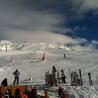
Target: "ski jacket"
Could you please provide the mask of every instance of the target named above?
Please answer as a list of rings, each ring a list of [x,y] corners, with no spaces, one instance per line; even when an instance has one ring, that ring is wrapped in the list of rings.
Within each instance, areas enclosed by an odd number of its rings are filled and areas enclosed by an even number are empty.
[[[20,97],[23,98],[27,98],[29,97],[25,94],[20,94]]]
[[[15,78],[19,78],[20,73],[17,69],[13,74],[15,77]]]
[[[1,84],[3,86],[8,86],[8,84],[7,79],[4,79]]]

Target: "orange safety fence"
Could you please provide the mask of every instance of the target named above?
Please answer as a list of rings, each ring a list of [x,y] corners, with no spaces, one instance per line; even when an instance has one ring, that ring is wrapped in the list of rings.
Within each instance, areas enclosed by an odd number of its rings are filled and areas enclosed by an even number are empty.
[[[2,93],[3,95],[9,88],[11,90],[12,94],[15,94],[16,89],[20,89],[20,90],[22,93],[26,91],[26,86],[24,85],[15,85],[13,86],[0,86],[0,98],[1,98]]]
[[[18,89],[22,92],[20,93],[24,93],[25,91],[29,91],[33,88],[32,87],[31,85],[13,85],[11,86],[0,86],[0,98],[2,98],[2,95],[7,91],[8,91],[9,88],[14,96],[16,89]],[[46,90],[45,89],[44,96],[40,95],[38,95],[42,98],[48,98],[48,91]]]

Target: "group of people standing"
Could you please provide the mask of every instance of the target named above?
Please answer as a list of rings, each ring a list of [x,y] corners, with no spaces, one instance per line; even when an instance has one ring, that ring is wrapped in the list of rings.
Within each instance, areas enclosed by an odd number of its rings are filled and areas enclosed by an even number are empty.
[[[62,68],[61,71],[57,71],[57,70],[55,66],[53,66],[53,68],[52,68],[52,74],[49,74],[49,72],[46,74],[46,78],[47,78],[46,81],[48,81],[48,84],[50,82],[51,85],[57,85],[57,83],[60,83],[61,80],[63,83],[66,83],[66,74],[64,73],[64,70]],[[18,69],[15,70],[15,71],[13,72],[13,75],[14,75],[14,81],[13,81],[13,85],[18,85],[19,84],[19,76],[20,76],[20,73]],[[1,83],[2,86],[8,86],[8,81],[6,77]],[[53,78],[51,79],[51,78]],[[48,80],[47,80],[48,79]],[[51,80],[51,81],[50,81]]]
[[[20,73],[18,69],[17,69],[13,72],[14,78],[14,82],[13,83],[14,85],[18,85],[19,83],[19,77]],[[8,82],[6,77],[1,83],[2,86],[8,86]]]
[[[59,71],[58,72],[55,66],[53,66],[52,71],[52,73],[50,73],[48,72],[50,71],[46,72],[45,77],[46,85],[51,86],[60,84],[62,81],[62,83],[66,83],[66,75],[63,69],[62,69]]]

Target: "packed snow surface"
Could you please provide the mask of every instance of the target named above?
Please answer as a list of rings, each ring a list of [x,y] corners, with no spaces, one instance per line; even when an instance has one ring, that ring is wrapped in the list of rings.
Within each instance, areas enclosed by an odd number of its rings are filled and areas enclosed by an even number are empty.
[[[9,52],[4,51],[0,51],[0,83],[4,78],[8,78],[8,82],[10,85],[13,84],[14,77],[13,76],[13,72],[17,69],[19,69],[20,73],[20,81],[27,80],[31,78],[32,76],[33,82],[43,81],[44,80],[45,72],[47,72],[49,70],[51,74],[51,72],[53,65],[59,70],[64,69],[67,75],[67,80],[68,86],[70,83],[70,72],[73,71],[77,71],[78,73],[78,69],[81,69],[82,71],[82,75],[84,86],[80,87],[77,87],[65,86],[66,90],[71,93],[71,94],[70,98],[98,98],[98,83],[97,79],[98,73],[98,51],[96,50],[92,50],[82,49],[81,51],[79,50],[72,50],[71,48],[64,45],[58,44],[40,43],[23,43],[25,44],[17,45],[15,43],[14,50],[12,51],[7,51]],[[91,73],[94,84],[94,86],[89,86],[88,79],[88,72],[90,72]],[[42,59],[44,52],[45,54],[45,60],[42,61]],[[64,58],[64,54],[66,54],[66,58]],[[1,43],[4,44],[5,46],[5,43]],[[2,44],[1,46],[3,47]]]

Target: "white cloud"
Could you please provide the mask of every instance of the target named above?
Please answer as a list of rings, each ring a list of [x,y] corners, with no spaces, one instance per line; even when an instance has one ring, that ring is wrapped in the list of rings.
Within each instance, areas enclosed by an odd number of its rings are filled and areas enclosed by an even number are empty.
[[[79,44],[84,43],[89,43],[87,42],[89,41],[84,38],[78,38],[76,39]]]
[[[70,0],[70,3],[72,7],[71,9],[74,14],[73,18],[78,19],[83,19],[85,16],[85,14],[91,11],[92,11],[92,15],[93,14],[97,13],[98,11],[98,0]],[[98,14],[96,14],[96,15],[97,15]]]
[[[26,5],[27,0],[8,0],[10,1],[4,0],[0,0],[0,39],[14,40],[15,41],[21,42],[25,41],[42,42],[48,42],[65,43],[75,43],[80,46],[80,45],[78,44],[87,42],[87,40],[86,39],[82,39],[76,38],[78,39],[73,39],[70,37],[62,35],[61,33],[72,32],[79,31],[77,30],[83,29],[85,30],[86,28],[84,27],[82,28],[78,26],[72,28],[68,27],[61,27],[61,26],[65,21],[66,23],[66,24],[70,22],[71,21],[67,19],[69,18],[66,13],[64,16],[58,12],[57,13],[55,12],[54,14],[54,10],[50,9],[41,10],[37,10],[37,6],[39,8],[46,3],[48,4],[48,3],[53,6],[53,4],[56,11],[56,6],[57,8],[60,2],[58,2],[55,0],[52,3],[52,0],[51,1],[47,0],[47,2],[44,0],[41,2],[37,4],[33,3],[35,1],[32,1],[31,8]],[[65,0],[67,1],[63,0],[61,3],[61,4],[65,3],[65,5],[69,5],[65,2],[69,2],[69,4],[70,4],[72,9],[74,9],[72,13],[75,13],[73,17],[73,15],[69,16],[72,18],[75,16],[79,16],[77,14],[80,16],[86,12],[87,12],[90,10],[97,10],[98,6],[97,7],[98,1],[96,0],[75,0]],[[56,31],[60,33],[61,34],[56,34],[52,31]],[[30,4],[29,2],[28,6]],[[30,1],[32,0],[28,0]],[[60,28],[59,26],[60,24]],[[92,2],[89,2],[90,1]]]
[[[31,8],[31,9],[26,8],[20,3],[24,3],[21,1],[25,1],[26,0],[19,1],[21,0],[14,1],[16,0],[11,0],[6,2],[6,0],[2,1],[1,0],[0,7],[0,32],[4,33],[5,34],[0,34],[1,35],[6,36],[6,33],[4,32],[8,32],[8,33],[13,31],[17,32],[17,36],[19,33],[20,32],[31,31],[33,33],[32,31],[53,31],[55,26],[56,29],[55,25],[62,24],[63,19],[61,15],[51,12],[48,13],[48,9],[47,11],[37,11]]]
[[[32,42],[39,42],[54,43],[68,43],[72,42],[76,43],[77,42],[73,39],[69,37],[63,35],[50,32],[38,31],[34,31],[36,32],[32,31],[32,32],[28,31],[24,32],[20,32],[18,36],[17,37],[17,32],[13,31],[14,32],[6,33],[7,38],[6,36],[6,39],[8,39],[18,42],[25,42],[23,41]]]
[[[98,41],[94,40],[92,40],[91,43],[94,44],[98,44]]]
[[[98,10],[98,0],[84,0],[81,6],[80,5],[80,10],[86,11],[93,10]]]

